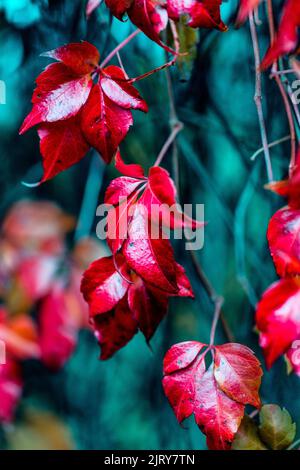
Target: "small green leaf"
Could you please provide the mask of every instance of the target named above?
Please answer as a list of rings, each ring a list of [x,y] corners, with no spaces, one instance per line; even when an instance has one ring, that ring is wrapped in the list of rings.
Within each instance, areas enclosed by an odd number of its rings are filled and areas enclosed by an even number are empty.
[[[296,431],[296,425],[292,422],[292,418],[286,409],[282,409],[277,405],[271,404],[269,405],[264,405],[260,412],[260,420],[259,433],[262,440],[273,450],[283,450],[290,446],[295,437]]]
[[[257,427],[253,420],[249,416],[245,415],[233,442],[232,446],[232,450],[267,450],[267,447],[264,445],[259,436]]]

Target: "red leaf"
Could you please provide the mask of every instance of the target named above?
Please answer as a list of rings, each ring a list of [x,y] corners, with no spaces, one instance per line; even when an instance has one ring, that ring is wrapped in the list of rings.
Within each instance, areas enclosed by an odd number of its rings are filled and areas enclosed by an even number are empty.
[[[128,237],[123,247],[123,253],[129,266],[145,281],[151,285],[156,286],[170,294],[174,294],[178,293],[178,288],[176,282],[176,266],[173,251],[169,241],[162,238],[157,239],[151,238],[151,233],[147,216],[142,206],[138,204],[135,209],[133,218],[128,228]]]
[[[21,375],[20,365],[16,362],[9,358],[7,358],[6,364],[0,366],[0,421],[4,422],[9,423],[13,420],[16,408],[20,399],[22,394],[23,382]]]
[[[75,311],[76,305],[74,298],[67,293],[59,286],[55,286],[52,291],[43,301],[41,305],[39,314],[40,334],[39,340],[41,349],[41,359],[48,367],[54,370],[61,368],[71,356],[76,346],[79,326],[78,322],[78,318]]]
[[[130,110],[122,108],[111,101],[103,92],[99,84],[93,87],[88,100],[82,112],[82,130],[86,139],[90,145],[97,149],[106,163],[109,163],[117,152],[119,145],[126,136],[133,121],[132,115]]]
[[[261,405],[258,391],[260,386],[262,373],[259,362],[256,358],[251,350],[245,346],[234,343],[230,343],[215,347],[214,372],[215,377],[220,388],[232,399],[243,404],[250,404],[257,408]]]
[[[288,198],[288,203],[291,208],[296,209],[300,209],[300,163],[299,165],[300,159],[300,148],[296,157],[296,164],[292,170],[291,174],[287,180],[272,182],[267,185],[266,188],[280,195],[280,196]]]
[[[178,287],[179,291],[177,295],[181,297],[188,297],[193,298],[195,297],[193,292],[192,287],[183,267],[180,264],[176,263],[176,283]]]
[[[85,299],[89,304],[91,315],[94,316],[112,310],[124,296],[128,290],[129,284],[126,280],[126,268],[120,264],[119,271],[125,273],[123,278],[116,269],[116,267],[112,257],[106,257],[94,262],[84,274],[81,286],[81,291],[83,294]],[[117,263],[119,258],[117,258],[116,263]]]
[[[173,345],[165,356],[163,385],[165,393],[172,407],[179,422],[187,418],[193,413],[197,424],[207,437],[207,444],[210,449],[221,450],[229,449],[243,417],[246,402],[259,406],[260,402],[257,392],[260,384],[261,370],[258,362],[248,348],[237,344],[227,344],[215,347],[210,347],[203,352],[203,350],[207,345],[193,341]],[[205,355],[212,350],[213,354],[213,362],[206,372]]]
[[[145,175],[144,176],[144,171],[141,165],[137,164],[125,164],[122,159],[119,151],[116,155],[115,160],[115,166],[118,171],[124,175],[127,176],[135,178],[139,178],[144,179]]]
[[[133,317],[128,305],[126,297],[121,301],[120,301],[114,310],[100,315],[96,315],[92,320],[92,323],[95,333],[97,339],[101,348],[101,359],[104,360],[108,359],[117,351],[126,345],[138,331],[137,321]]]
[[[134,283],[129,287],[128,294],[128,303],[133,316],[137,321],[140,329],[144,335],[147,341],[149,341],[155,332],[159,324],[167,313],[168,303],[168,297],[159,290],[151,287],[147,287],[141,278],[137,278]]]
[[[80,128],[80,120],[77,116],[65,121],[46,124],[41,124],[39,127],[38,132],[40,139],[40,149],[43,159],[44,174],[41,183],[53,177],[77,163],[83,158],[89,149],[89,145],[85,139]]]
[[[239,11],[237,16],[236,23],[238,26],[245,22],[248,17],[249,14],[256,8],[257,8],[261,0],[240,0],[240,4]]]
[[[295,210],[287,208],[284,208],[279,210],[274,214],[269,223],[267,235],[271,254],[277,271],[278,275],[282,277],[291,276],[295,276],[300,274],[300,210]]]
[[[95,68],[98,64],[100,59],[100,55],[98,49],[93,45],[88,42],[84,41],[79,43],[70,43],[66,45],[60,47],[56,49],[42,54],[44,57],[48,57],[60,61],[70,69],[76,74],[81,75],[85,75],[91,73]]]
[[[300,286],[297,279],[282,279],[269,287],[263,295],[257,307],[256,314],[256,324],[260,334],[260,344],[263,349],[266,361],[267,367],[270,368],[276,360],[288,350],[294,340],[298,338],[300,334],[300,313],[299,309],[300,295]]]
[[[167,9],[169,17],[175,21],[179,21],[180,17],[187,14],[189,17],[188,26],[195,28],[207,28],[211,29],[213,28],[225,31],[228,29],[221,19],[220,14],[220,7],[223,0],[167,0]]]
[[[244,406],[228,397],[218,386],[213,374],[213,367],[211,366],[205,373],[197,384],[197,392],[195,398],[195,416],[196,422],[200,428],[207,436],[207,445],[210,450],[229,450],[232,442],[244,415]]]
[[[280,22],[276,39],[267,52],[261,64],[262,69],[266,69],[279,58],[284,55],[292,52],[296,49],[298,42],[298,29],[300,26],[300,4],[298,0],[286,0],[283,11],[282,17]]]
[[[131,21],[139,28],[151,39],[159,44],[163,46],[159,35],[166,27],[168,22],[168,18],[167,11],[161,6],[157,0],[134,0],[131,5],[127,13]]]

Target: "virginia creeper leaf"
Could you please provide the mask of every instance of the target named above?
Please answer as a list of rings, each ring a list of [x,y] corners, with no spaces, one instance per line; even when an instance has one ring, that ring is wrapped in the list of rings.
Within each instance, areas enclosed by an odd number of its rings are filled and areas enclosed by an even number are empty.
[[[262,440],[273,450],[283,450],[290,446],[294,440],[296,433],[296,425],[293,421],[289,413],[285,408],[281,409],[278,405],[271,404],[263,406],[260,412],[260,420],[259,433]]]

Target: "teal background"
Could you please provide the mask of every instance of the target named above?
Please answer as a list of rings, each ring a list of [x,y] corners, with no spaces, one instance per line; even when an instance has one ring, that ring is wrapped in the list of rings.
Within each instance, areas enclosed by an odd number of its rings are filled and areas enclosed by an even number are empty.
[[[238,1],[229,1],[222,6],[224,19],[232,25],[228,33],[201,31],[195,61],[189,77],[184,82],[175,67],[171,71],[178,115],[185,127],[178,140],[180,176],[180,196],[182,202],[205,204],[205,246],[197,255],[203,269],[218,293],[225,297],[224,314],[237,341],[250,346],[262,358],[254,325],[254,306],[263,291],[276,277],[266,242],[266,230],[269,218],[284,202],[262,188],[267,181],[262,153],[252,163],[251,156],[261,145],[256,112],[253,100],[254,90],[253,54],[248,26],[235,30],[232,24]],[[153,340],[151,352],[140,334],[108,362],[98,362],[98,346],[90,333],[82,332],[76,353],[61,372],[52,375],[33,362],[24,365],[26,385],[17,421],[22,419],[22,409],[27,403],[53,410],[70,428],[78,449],[205,449],[205,439],[191,418],[180,428],[162,391],[161,383],[163,355],[174,342],[194,339],[208,342],[213,308],[195,273],[182,243],[176,242],[177,257],[187,270],[196,294],[196,300],[173,299],[168,316],[163,322]],[[77,0],[0,0],[0,79],[5,81],[7,89],[7,105],[0,105],[0,208],[2,217],[13,202],[23,197],[52,199],[57,202],[67,211],[78,216],[91,160],[89,155],[79,164],[37,189],[27,189],[19,182],[40,180],[41,169],[37,135],[34,129],[22,137],[18,137],[18,128],[30,108],[30,100],[35,78],[49,62],[38,54],[68,42],[86,39],[97,45],[103,56],[132,31],[131,23],[111,20],[104,5],[86,22],[84,14],[85,2]],[[169,133],[168,101],[165,72],[161,72],[139,83],[138,88],[150,107],[149,115],[134,112],[135,124],[121,148],[124,159],[141,163],[147,167],[152,164]],[[300,430],[300,380],[294,375],[287,376],[284,360],[279,360],[270,372],[265,372],[261,393],[263,402],[279,404],[289,409]],[[166,61],[162,50],[141,34],[120,53],[129,76],[139,75]],[[270,142],[289,134],[280,95],[266,75],[264,82],[264,106]],[[284,144],[271,149],[273,167],[277,179],[285,175],[289,161],[289,144]],[[103,199],[104,190],[116,173],[112,166],[104,169],[103,185],[95,188],[100,203]],[[268,44],[268,28],[262,25],[259,29],[261,51],[265,51]],[[220,325],[217,332],[217,342],[227,341]],[[170,157],[163,163],[172,171]],[[260,19],[265,20],[263,8]]]

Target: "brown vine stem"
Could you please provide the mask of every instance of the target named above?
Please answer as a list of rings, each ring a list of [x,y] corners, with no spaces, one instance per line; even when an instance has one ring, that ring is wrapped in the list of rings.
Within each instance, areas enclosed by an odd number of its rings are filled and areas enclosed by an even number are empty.
[[[114,56],[128,44],[133,39],[141,32],[138,28],[137,30],[136,30],[132,33],[115,48],[110,53],[103,61],[100,66],[102,68],[106,66]]]
[[[191,258],[194,266],[194,268],[201,283],[208,296],[215,308],[213,321],[211,329],[210,340],[210,346],[212,339],[214,343],[215,333],[219,318],[221,321],[224,332],[229,342],[235,342],[235,338],[232,332],[222,311],[223,302],[224,302],[222,297],[218,295],[214,288],[211,284],[201,267],[194,252],[190,251]]]
[[[296,135],[294,122],[293,115],[290,105],[289,98],[280,77],[277,73],[279,68],[278,67],[278,63],[279,62],[275,61],[272,67],[272,75],[278,87],[282,97],[284,104],[286,112],[290,130],[291,140],[291,153],[289,169],[290,175],[296,163]],[[269,27],[271,46],[274,42],[275,38],[275,30],[273,10],[272,0],[267,0],[267,7]]]
[[[268,143],[267,134],[263,111],[262,102],[262,83],[260,67],[260,56],[257,33],[253,13],[250,13],[249,16],[250,29],[253,46],[255,65],[255,94],[254,99],[257,110],[259,122],[262,144],[264,150],[264,154],[268,180],[270,183],[273,179],[273,173],[270,155]]]
[[[160,165],[168,150],[175,140],[178,134],[183,128],[184,127],[182,123],[178,121],[173,127],[172,132],[163,146],[154,164],[154,166],[158,166]]]

